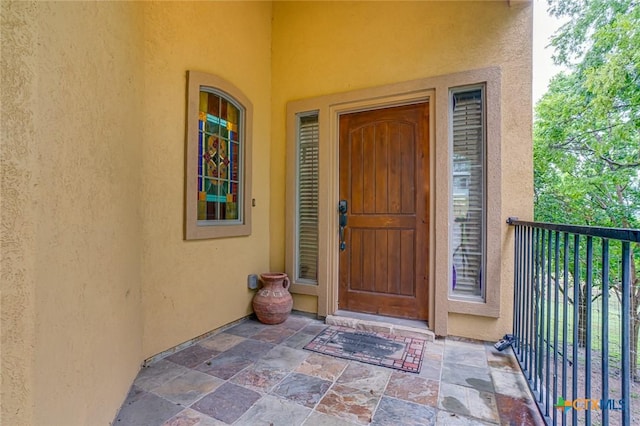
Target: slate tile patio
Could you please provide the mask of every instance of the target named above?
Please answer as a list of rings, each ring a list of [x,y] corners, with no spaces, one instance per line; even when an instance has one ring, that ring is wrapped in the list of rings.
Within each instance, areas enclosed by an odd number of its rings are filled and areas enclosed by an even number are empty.
[[[438,339],[425,345],[422,369],[419,374],[410,373],[319,354],[301,348],[326,327],[322,322],[308,316],[293,313],[285,323],[278,325],[264,325],[251,318],[217,333],[189,347],[154,362],[141,370],[113,424],[120,426],[180,426],[263,425],[267,426],[442,425],[539,425],[542,421],[529,393],[516,361],[510,351],[497,352],[490,343],[462,341],[454,338]]]

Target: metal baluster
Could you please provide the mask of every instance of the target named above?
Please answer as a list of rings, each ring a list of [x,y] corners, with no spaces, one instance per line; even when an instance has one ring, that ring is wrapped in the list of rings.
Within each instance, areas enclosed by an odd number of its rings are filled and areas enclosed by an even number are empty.
[[[553,375],[554,379],[552,400],[555,405],[558,397],[558,352],[559,316],[559,280],[560,275],[559,264],[560,260],[559,251],[559,232],[555,230],[554,261],[555,274],[554,293],[554,338],[553,342],[554,354],[554,371]],[[553,409],[553,425],[557,426],[557,417],[558,409]]]
[[[630,372],[630,309],[631,295],[630,244],[627,240],[622,243],[622,324],[621,331],[622,353],[622,398],[624,402],[624,407],[622,411],[622,425],[631,425],[630,376],[636,372]]]
[[[592,305],[591,301],[592,297],[593,259],[593,238],[590,236],[587,237],[586,266],[586,279],[585,300],[587,305],[586,308],[586,331],[585,354],[585,399],[591,399],[591,375],[592,371],[591,360],[591,344],[592,332],[591,328],[592,324]],[[587,426],[591,424],[591,409],[585,409],[585,418]]]
[[[531,366],[533,377],[533,382],[534,390],[538,392],[538,356],[539,352],[538,348],[539,338],[539,326],[540,314],[539,310],[540,298],[539,296],[540,292],[539,253],[541,229],[537,228],[533,230],[535,234],[534,243],[534,290],[533,294],[534,302],[534,319],[533,342],[533,350],[531,362]],[[532,359],[534,355],[536,359]]]
[[[603,239],[602,244],[602,322],[601,326],[602,334],[602,369],[601,373],[602,389],[602,401],[605,402],[609,400],[609,385],[608,381],[609,375],[609,298],[609,243],[608,239]],[[609,426],[609,413],[608,406],[601,407],[602,421],[602,426]]]
[[[532,237],[533,229],[528,226],[527,231],[526,260],[526,288],[525,297],[526,295],[525,308],[527,313],[525,323],[526,343],[523,363],[527,376],[527,378],[530,382],[531,376],[531,372],[529,360],[530,360],[531,344],[531,331],[532,327],[531,323],[532,305],[531,301],[532,289],[531,277],[532,271],[531,265],[532,259],[532,246],[533,242]]]
[[[522,295],[521,286],[521,266],[520,262],[521,240],[521,227],[516,225],[514,236],[514,300],[514,324],[513,328],[515,340],[512,347],[519,359],[519,354],[521,334],[520,314],[521,310],[520,307]]]
[[[524,233],[524,228],[519,226],[519,239],[520,243],[519,256],[520,269],[519,289],[520,293],[519,298],[519,309],[520,315],[518,320],[519,322],[519,333],[517,337],[517,357],[520,364],[522,363],[522,353],[524,345],[524,293],[525,295],[524,284],[525,277],[524,268],[524,252],[525,248]]]
[[[579,245],[580,237],[576,233],[574,236],[574,268],[573,272],[574,284],[573,313],[573,358],[572,381],[572,400],[578,398],[577,394],[578,390],[578,368],[579,364],[578,354],[579,338],[578,333],[579,311],[578,305],[579,303],[579,283],[580,279],[579,254]],[[576,426],[578,422],[577,410],[572,410],[572,424]]]
[[[550,380],[550,364],[551,330],[552,323],[551,318],[551,271],[552,259],[551,255],[552,251],[552,235],[551,231],[548,231],[547,246],[547,264],[546,262],[547,270],[547,280],[546,284],[547,290],[547,312],[546,310],[547,317],[546,321],[547,325],[546,332],[546,346],[545,385],[545,409],[548,418],[549,415],[550,401],[550,393],[551,389]]]
[[[567,398],[567,366],[568,362],[567,358],[568,352],[568,308],[569,304],[568,297],[569,287],[568,289],[569,275],[569,233],[564,233],[563,246],[564,244],[564,261],[563,284],[564,289],[563,296],[563,352],[562,381],[562,394],[563,398]],[[566,410],[562,410],[562,422],[563,426],[566,426],[567,422],[567,415]]]
[[[539,261],[537,270],[538,272],[538,290],[540,308],[538,312],[539,317],[537,333],[537,352],[536,375],[536,379],[539,378],[539,394],[538,399],[541,404],[543,403],[543,394],[544,384],[543,380],[544,376],[543,372],[544,360],[545,312],[545,259],[545,252],[546,230],[540,230],[540,242],[538,254],[538,259]],[[548,412],[545,411],[545,415],[548,416]]]

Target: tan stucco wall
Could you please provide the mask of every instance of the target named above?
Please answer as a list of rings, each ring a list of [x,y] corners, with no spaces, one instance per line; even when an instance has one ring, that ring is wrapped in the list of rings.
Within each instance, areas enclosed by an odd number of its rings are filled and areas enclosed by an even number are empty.
[[[28,3],[14,3],[2,2],[0,12],[1,67],[0,118],[1,127],[0,146],[0,336],[0,423],[33,424],[33,380],[35,319],[34,314],[34,261],[35,215],[33,209],[35,195],[30,192],[34,184],[33,167],[36,158],[29,145],[35,134],[33,105],[36,89],[36,82],[32,75],[35,67],[34,47],[38,33],[33,25],[33,5]]]
[[[505,1],[493,2],[275,2],[273,9],[273,134],[271,148],[272,205],[271,210],[271,267],[278,270],[284,267],[285,245],[285,169],[279,166],[285,159],[285,107],[289,101],[493,66],[500,66],[502,86],[502,193],[501,215],[504,219],[513,215],[530,218],[532,214],[531,113],[531,50],[532,8],[530,3],[509,4]],[[505,224],[501,229],[502,253],[489,253],[494,258],[502,259],[501,294],[501,317],[497,319],[480,319],[473,315],[450,314],[446,333],[490,340],[507,331],[511,326],[512,282],[512,244],[508,228]],[[311,305],[308,295],[303,298],[296,296],[296,305],[307,310]],[[447,286],[447,277],[436,277],[436,286]],[[446,140],[437,140],[435,150],[441,149]]]
[[[143,39],[139,29],[143,23],[140,5],[133,3],[2,3],[2,424],[15,425],[67,424],[71,425],[106,424],[112,420],[138,370],[142,354],[142,327],[140,273],[142,223],[140,211],[142,145]]]
[[[246,288],[246,275],[268,270],[269,232],[270,49],[271,4],[266,2],[177,3],[2,3],[3,92],[2,281],[2,411],[6,424],[104,424],[112,420],[143,359],[250,313],[252,292]],[[186,71],[190,69],[214,73],[240,87],[254,104],[253,231],[251,237],[189,242],[183,241],[183,204]]]
[[[530,140],[530,50],[531,12],[529,4],[436,2],[289,2],[91,2],[59,3],[2,1],[1,188],[0,314],[2,339],[0,350],[2,425],[106,424],[113,419],[143,359],[249,314],[253,292],[246,289],[247,274],[284,269],[285,105],[290,100],[502,64],[502,144],[503,158],[502,215],[531,218],[531,161]],[[253,233],[248,237],[195,241],[183,241],[184,168],[186,71],[190,69],[217,74],[242,90],[253,101]],[[449,315],[449,333],[490,339],[508,327],[512,293],[510,289],[511,248],[510,231],[503,225],[502,317],[499,321],[457,314]],[[295,308],[313,311],[315,297],[297,297]]]
[[[247,275],[268,271],[270,182],[271,80],[271,2],[234,2],[170,3],[156,2],[145,5],[145,115],[142,208],[144,220],[143,240],[144,244],[142,269],[144,316],[144,356],[150,356],[251,313],[251,299],[254,292],[247,289]],[[186,94],[186,73],[188,69],[217,74],[239,88],[252,101],[254,112],[253,135],[253,196],[257,202],[252,212],[252,234],[248,237],[192,241],[183,241],[184,161]]]

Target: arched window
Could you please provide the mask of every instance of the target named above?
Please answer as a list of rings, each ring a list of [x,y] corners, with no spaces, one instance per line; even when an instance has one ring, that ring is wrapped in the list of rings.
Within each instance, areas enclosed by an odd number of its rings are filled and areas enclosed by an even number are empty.
[[[187,148],[185,227],[185,239],[198,239],[228,237],[247,235],[251,234],[251,197],[250,192],[252,106],[247,97],[230,83],[218,77],[208,74],[190,71],[188,77]]]

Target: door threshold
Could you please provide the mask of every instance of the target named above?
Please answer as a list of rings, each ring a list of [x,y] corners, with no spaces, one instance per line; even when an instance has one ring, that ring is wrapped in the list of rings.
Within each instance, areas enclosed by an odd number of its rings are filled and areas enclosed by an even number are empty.
[[[433,331],[429,330],[425,321],[405,319],[378,315],[361,313],[343,310],[338,310],[332,315],[328,315],[325,320],[326,324],[346,327],[364,331],[375,332],[381,332],[389,334],[410,337],[422,338],[428,341],[433,341],[435,337]]]

